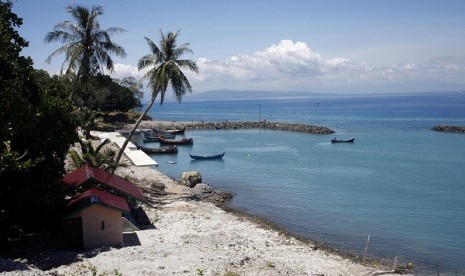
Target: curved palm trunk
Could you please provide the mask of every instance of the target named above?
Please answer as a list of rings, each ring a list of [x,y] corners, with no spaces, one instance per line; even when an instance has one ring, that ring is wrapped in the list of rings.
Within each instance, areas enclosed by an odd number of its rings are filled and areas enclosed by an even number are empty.
[[[147,108],[139,118],[136,122],[133,128],[130,132],[128,136],[123,144],[121,149],[119,151],[117,157],[116,155],[115,163],[118,164],[126,147],[142,120],[151,108],[154,102],[155,102],[156,96],[152,98],[148,107]],[[116,168],[111,171],[112,175],[116,169]]]

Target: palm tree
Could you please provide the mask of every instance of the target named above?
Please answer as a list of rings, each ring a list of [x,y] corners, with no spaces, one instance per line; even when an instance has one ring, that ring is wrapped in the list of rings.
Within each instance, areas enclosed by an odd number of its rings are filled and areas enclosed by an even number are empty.
[[[105,139],[105,140],[95,148],[90,140],[81,140],[79,141],[81,148],[81,154],[77,151],[73,149],[69,151],[70,162],[70,166],[74,169],[78,168],[85,164],[100,168],[109,171],[114,171],[117,167],[125,165],[115,162],[114,158],[117,152],[109,148],[105,148],[103,147],[111,142],[109,139]]]
[[[98,114],[97,111],[96,111],[89,109],[83,109],[80,113],[79,115],[80,125],[83,131],[86,140],[90,140],[92,136],[91,135],[91,130],[94,130],[97,126],[97,124],[96,119]]]
[[[146,37],[145,38],[152,53],[142,57],[138,62],[138,69],[151,68],[142,78],[148,81],[148,86],[151,86],[152,94],[151,100],[148,106],[136,122],[117,155],[116,161],[118,163],[129,141],[142,120],[151,108],[157,97],[160,93],[160,105],[163,104],[164,98],[167,89],[170,83],[177,101],[181,102],[183,96],[188,92],[192,92],[192,88],[187,78],[184,74],[181,69],[186,68],[194,72],[198,73],[198,68],[195,62],[190,60],[180,59],[183,54],[188,53],[193,53],[189,47],[189,43],[185,43],[177,47],[176,40],[179,34],[179,30],[176,32],[170,32],[165,35],[161,30],[160,32],[161,38],[159,47],[150,39]]]
[[[46,43],[57,42],[61,42],[65,44],[53,52],[47,59],[47,63],[51,62],[52,57],[62,54],[66,56],[61,68],[61,74],[67,65],[66,74],[71,73],[76,74],[77,79],[94,75],[98,72],[103,72],[104,68],[111,71],[113,70],[113,61],[110,55],[114,54],[121,57],[125,57],[126,53],[124,49],[110,39],[111,35],[125,32],[123,28],[115,27],[105,29],[101,29],[98,20],[98,16],[103,14],[103,6],[93,6],[91,10],[85,7],[78,5],[66,7],[68,13],[70,13],[75,22],[67,21],[55,25],[54,30],[46,35],[44,40]]]

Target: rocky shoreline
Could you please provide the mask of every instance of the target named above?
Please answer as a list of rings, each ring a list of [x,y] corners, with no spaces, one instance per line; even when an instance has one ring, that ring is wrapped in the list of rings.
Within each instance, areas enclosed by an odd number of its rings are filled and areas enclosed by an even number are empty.
[[[461,126],[443,125],[437,125],[432,128],[432,130],[437,131],[455,133],[465,133],[465,126]]]
[[[122,159],[129,166],[119,168],[116,173],[122,177],[130,180],[137,184],[150,203],[140,205],[152,226],[133,232],[125,233],[125,244],[120,248],[103,247],[79,252],[69,251],[49,243],[36,243],[31,247],[25,247],[26,253],[0,259],[0,275],[231,275],[362,275],[393,275],[406,273],[405,265],[390,266],[377,260],[363,260],[359,257],[346,254],[312,241],[296,237],[265,220],[230,209],[224,203],[231,198],[231,194],[215,190],[209,185],[202,182],[200,174],[195,172],[188,173],[175,180],[155,169],[133,166],[127,158]],[[162,129],[184,128],[182,123],[146,121],[142,127],[156,127]]]

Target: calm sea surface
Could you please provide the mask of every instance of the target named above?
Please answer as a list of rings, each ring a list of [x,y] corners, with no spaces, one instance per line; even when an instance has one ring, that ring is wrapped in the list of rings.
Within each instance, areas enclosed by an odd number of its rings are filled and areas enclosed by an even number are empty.
[[[419,275],[435,275],[438,267],[441,275],[465,275],[465,135],[431,131],[432,127],[439,124],[465,125],[465,93],[435,93],[431,94],[335,97],[321,97],[298,99],[250,100],[246,101],[166,103],[162,106],[155,105],[149,115],[155,119],[181,121],[256,121],[260,120],[324,125],[336,131],[335,135],[316,135],[282,131],[258,130],[220,130],[186,131],[186,136],[194,138],[194,146],[179,146],[178,156],[152,156],[160,165],[156,168],[175,179],[184,171],[196,170],[201,172],[204,182],[216,188],[234,192],[235,196],[231,204],[234,208],[268,219],[295,234],[319,241],[346,251],[363,255],[368,235],[370,235],[367,256],[405,263],[410,260],[415,263]],[[223,161],[192,161],[188,154],[215,154],[226,151]],[[331,144],[330,140],[335,136],[346,138],[355,137],[355,144]],[[165,162],[169,160],[176,161],[174,165]]]

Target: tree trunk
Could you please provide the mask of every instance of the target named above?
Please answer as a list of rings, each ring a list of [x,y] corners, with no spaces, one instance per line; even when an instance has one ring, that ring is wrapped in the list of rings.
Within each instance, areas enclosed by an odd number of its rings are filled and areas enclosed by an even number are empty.
[[[139,118],[136,122],[133,128],[130,132],[128,136],[123,144],[121,149],[119,151],[117,156],[115,160],[116,164],[119,164],[119,162],[126,147],[142,120],[151,108],[156,98],[156,94],[151,100],[149,105],[142,115]],[[116,169],[116,167],[111,171],[112,175]]]

